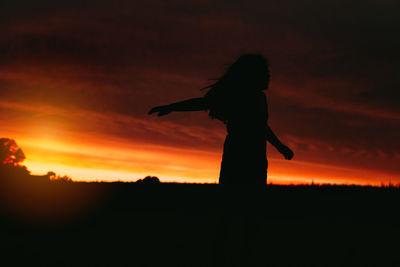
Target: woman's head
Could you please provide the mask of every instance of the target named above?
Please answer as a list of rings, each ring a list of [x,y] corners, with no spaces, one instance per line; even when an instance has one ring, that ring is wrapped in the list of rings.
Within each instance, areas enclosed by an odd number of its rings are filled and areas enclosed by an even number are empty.
[[[244,54],[237,59],[233,64],[229,66],[223,75],[212,84],[202,89],[209,89],[205,96],[209,101],[210,105],[210,116],[214,118],[215,117],[225,122],[229,114],[229,109],[233,102],[237,102],[242,96],[251,95],[255,92],[259,92],[268,88],[269,80],[270,77],[268,61],[262,54]]]
[[[257,54],[244,54],[237,59],[226,71],[219,81],[225,80],[235,86],[235,87],[240,86],[242,90],[265,90],[268,88],[269,78],[270,78],[269,67],[267,59],[263,55]]]

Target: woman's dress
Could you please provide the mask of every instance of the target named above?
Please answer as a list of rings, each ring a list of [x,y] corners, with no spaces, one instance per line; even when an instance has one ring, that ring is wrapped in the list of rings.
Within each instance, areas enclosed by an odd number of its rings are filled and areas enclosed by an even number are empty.
[[[255,94],[241,97],[236,103],[230,110],[226,125],[228,133],[225,140],[220,173],[219,183],[226,185],[238,185],[242,184],[251,185],[265,185],[267,177],[267,169],[268,165],[266,153],[266,141],[265,128],[267,124],[268,116],[268,110],[266,96],[262,91]]]

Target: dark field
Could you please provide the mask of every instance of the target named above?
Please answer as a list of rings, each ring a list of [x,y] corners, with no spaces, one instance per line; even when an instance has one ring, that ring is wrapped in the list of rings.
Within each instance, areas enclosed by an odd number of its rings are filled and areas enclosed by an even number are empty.
[[[171,184],[93,183],[50,182],[37,180],[3,183],[0,190],[1,230],[1,266],[400,266],[400,217],[399,212],[400,188],[387,188],[332,186],[267,186],[262,190],[253,190],[246,188],[234,188],[224,189],[217,185]]]

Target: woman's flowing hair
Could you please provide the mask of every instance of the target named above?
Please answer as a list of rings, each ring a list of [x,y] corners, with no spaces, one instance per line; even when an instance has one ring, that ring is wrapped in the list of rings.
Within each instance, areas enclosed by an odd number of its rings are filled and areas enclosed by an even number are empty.
[[[201,89],[209,89],[205,96],[205,97],[209,104],[209,114],[212,119],[216,118],[225,123],[228,121],[231,111],[239,105],[247,96],[267,89],[270,77],[268,60],[263,55],[257,54],[244,54],[237,59],[232,65],[228,67],[224,74],[219,78],[212,84]]]

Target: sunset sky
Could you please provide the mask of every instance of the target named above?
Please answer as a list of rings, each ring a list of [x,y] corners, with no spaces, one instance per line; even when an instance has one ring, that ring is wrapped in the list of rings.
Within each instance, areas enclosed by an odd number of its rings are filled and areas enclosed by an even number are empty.
[[[208,78],[217,78],[241,53],[263,53],[270,60],[271,80],[267,93],[271,127],[282,140],[294,150],[295,155],[293,161],[286,161],[272,146],[268,145],[268,183],[352,183],[363,184],[400,183],[400,74],[399,1],[341,1],[335,0],[313,1],[256,1],[246,0],[206,1],[162,0],[124,1],[85,0],[73,1],[2,1],[0,10],[0,137],[15,139],[26,155],[25,164],[33,174],[44,174],[50,171],[69,176],[76,180],[116,180],[133,181],[148,175],[157,176],[163,181],[217,183],[224,139],[226,132],[224,124],[209,117],[206,112],[176,113],[163,117],[147,116],[150,107],[204,95],[202,88],[209,84]]]

